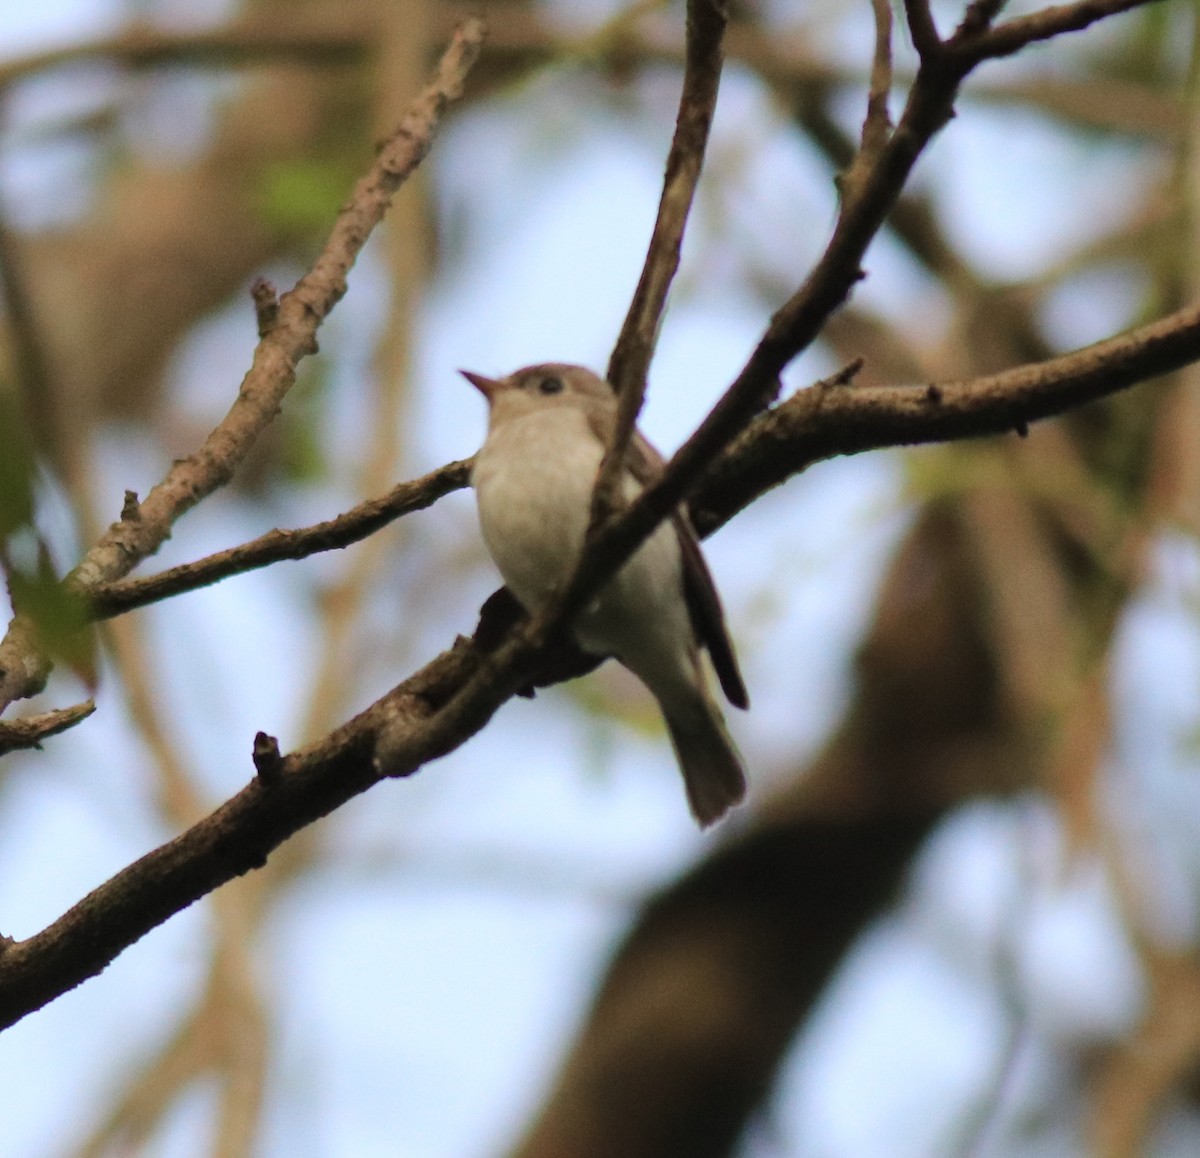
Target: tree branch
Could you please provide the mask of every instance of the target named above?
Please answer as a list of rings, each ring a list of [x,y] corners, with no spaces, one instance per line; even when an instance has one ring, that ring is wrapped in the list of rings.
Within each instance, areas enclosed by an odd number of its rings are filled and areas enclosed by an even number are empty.
[[[0,755],[16,750],[40,747],[42,740],[71,728],[95,712],[95,702],[90,699],[81,704],[9,721],[0,721]]]
[[[850,388],[854,375],[844,373],[797,394],[755,421],[735,444],[715,462],[692,505],[697,524],[706,533],[715,528],[714,511],[723,511],[722,523],[768,489],[823,459],[874,449],[1004,433],[1184,365],[1200,354],[1200,306],[1191,306],[1159,320],[1075,352],[971,381],[913,386]],[[97,585],[89,600],[96,618],[108,618],[281,560],[299,560],[315,553],[352,545],[403,515],[426,508],[445,495],[467,486],[471,460],[460,460],[403,484],[330,520],[297,530],[274,530],[247,543],[149,577]],[[709,495],[721,497],[715,507]]]
[[[268,854],[296,832],[386,777],[412,774],[426,762],[453,749],[483,727],[497,707],[554,655],[536,646],[545,625],[519,632],[493,654],[464,638],[329,736],[288,756],[199,823],[112,877],[42,932],[0,950],[0,1029],[95,974],[154,926],[227,881],[265,863]],[[834,385],[804,390],[756,421],[705,478],[693,505],[702,531],[709,533],[769,488],[818,459],[872,448],[994,433],[1068,408],[1200,359],[1200,303],[1121,336],[1057,359],[967,383],[870,389]],[[607,535],[593,545],[609,553],[596,558],[611,572],[620,564]],[[619,532],[641,506],[641,500],[613,526]]]
[[[258,343],[251,366],[230,409],[196,452],[176,462],[141,503],[127,502],[119,520],[108,529],[68,578],[69,585],[85,599],[92,588],[121,577],[159,548],[183,514],[227,482],[275,415],[294,381],[297,363],[317,349],[316,330],[345,292],[347,273],[398,189],[426,155],[446,104],[461,94],[463,80],[480,52],[485,26],[472,17],[458,27],[436,70],[435,78],[404,115],[392,136],[382,146],[374,163],[338,215],[329,238],[310,269],[280,301],[273,325]],[[0,666],[0,711],[14,699],[36,694],[45,683],[47,664],[31,655],[19,655]],[[19,620],[14,619],[0,647],[0,660],[23,649]]]
[[[859,276],[859,262],[924,147],[949,116],[961,81],[978,56],[948,59],[943,52],[922,63],[900,122],[840,215],[832,240],[811,276],[775,316],[749,362],[710,415],[668,465],[661,480],[589,542],[577,579],[557,607],[518,628],[491,654],[464,638],[331,735],[286,757],[199,823],[114,876],[43,931],[22,942],[0,941],[0,1026],[8,1025],[101,969],[148,930],[226,881],[264,863],[267,855],[295,832],[387,776],[403,776],[464,743],[546,661],[559,628],[703,478],[698,500],[710,530],[776,482],[819,458],[882,446],[969,436],[1015,428],[1200,358],[1200,305],[1072,355],[973,382],[866,390],[833,384],[805,391],[749,423],[779,390],[778,374],[815,336],[826,316],[840,305]],[[106,535],[79,582],[84,586],[123,574],[162,539],[121,529],[151,516],[161,530],[191,504],[173,471],[137,511]],[[302,301],[298,287],[280,303],[280,322],[263,345],[296,327],[284,315],[333,307],[355,248],[349,243],[350,259],[321,270],[328,297]],[[315,323],[281,351],[283,380],[311,345]],[[221,467],[198,455],[193,460],[202,481],[219,476]],[[1071,5],[1073,20],[1105,8],[1102,4]]]
[[[124,579],[96,585],[89,593],[89,605],[96,618],[110,618],[170,597],[217,583],[222,579],[285,560],[299,560],[319,552],[343,548],[362,540],[401,516],[427,508],[447,494],[468,486],[471,459],[448,464],[418,479],[399,484],[386,494],[367,500],[335,518],[301,529],[271,531],[246,543],[148,577]]]
[[[483,23],[473,17],[461,24],[439,64],[435,79],[412,105],[337,218],[327,242],[308,273],[281,299],[275,324],[257,346],[252,364],[233,405],[199,450],[176,464],[135,510],[111,527],[73,572],[71,581],[85,593],[100,582],[122,577],[138,562],[156,551],[181,515],[228,481],[263,429],[270,423],[294,380],[297,363],[316,350],[316,330],[345,292],[347,274],[398,189],[427,154],[445,106],[460,94],[465,76],[481,50]]]
[[[706,535],[771,488],[823,459],[891,446],[914,445],[1024,431],[1030,423],[1066,411],[1200,360],[1200,303],[1194,303],[1163,318],[1070,353],[973,380],[916,386],[858,388],[839,384],[806,388],[757,419],[706,475],[691,508],[698,530]]]
[[[372,44],[371,29],[358,22],[298,19],[281,28],[278,22],[249,17],[220,28],[183,31],[142,26],[125,29],[112,36],[27,55],[0,64],[0,90],[55,69],[90,61],[118,61],[131,68],[178,64],[258,64],[290,58],[320,64],[359,60]]]
[[[1160,0],[1080,0],[1074,3],[1053,6],[980,30],[976,24],[965,24],[945,46],[956,56],[973,65],[984,59],[1011,55],[1033,42],[1047,40],[1064,33],[1082,30],[1103,19],[1155,3]]]
[[[1007,39],[989,40],[999,29],[988,30],[983,46],[951,55],[941,50],[923,57],[900,121],[870,167],[862,171],[842,207],[831,240],[807,280],[779,310],[744,368],[710,413],[674,457],[662,478],[644,492],[619,526],[605,527],[603,537],[612,545],[640,541],[685,498],[703,471],[761,409],[778,396],[782,369],[817,337],[826,318],[846,300],[854,284],[862,277],[861,260],[888,213],[896,203],[919,155],[951,116],[958,91],[968,72],[983,59],[1007,50]],[[1115,11],[1121,11],[1152,0],[1087,0],[1066,10],[1047,9],[1041,22],[1025,27],[1030,38],[1042,38],[1081,27]],[[924,0],[908,0],[908,12],[929,15]],[[598,555],[604,551],[597,536]]]
[[[679,264],[683,235],[699,178],[716,104],[723,58],[722,41],[728,18],[724,0],[688,0],[687,13],[685,68],[676,126],[667,161],[658,212],[641,277],[608,364],[607,378],[618,395],[618,414],[611,445],[606,449],[593,494],[592,518],[594,523],[618,507],[618,488],[628,448],[644,398],[647,377],[667,296]]]

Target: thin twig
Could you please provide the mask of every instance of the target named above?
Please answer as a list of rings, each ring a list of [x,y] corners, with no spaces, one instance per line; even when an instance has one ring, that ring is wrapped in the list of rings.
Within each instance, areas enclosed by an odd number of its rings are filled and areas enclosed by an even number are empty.
[[[458,27],[436,70],[435,77],[406,113],[337,217],[328,240],[309,271],[280,301],[276,323],[258,344],[252,364],[228,413],[193,454],[176,461],[164,477],[136,507],[128,502],[120,520],[110,526],[67,579],[72,588],[85,597],[102,583],[119,579],[161,546],[183,513],[228,482],[276,413],[294,381],[298,361],[316,350],[316,330],[345,293],[347,275],[369,235],[382,218],[397,190],[426,156],[446,105],[461,95],[464,78],[480,52],[485,28],[481,20],[469,18]],[[41,690],[49,668],[44,659],[28,654],[3,662],[25,640],[15,619],[0,647],[0,706]]]
[[[971,28],[961,38],[956,36],[945,46],[958,58],[974,64],[984,59],[995,58],[1011,55],[1033,42],[1050,39],[1067,32],[1080,31],[1103,19],[1155,3],[1162,0],[1080,0],[1076,3],[1052,6],[1025,16],[1017,17],[981,31]]]
[[[38,748],[42,740],[71,728],[92,714],[95,709],[95,702],[90,699],[77,705],[8,721],[0,721],[0,754],[21,749]]]
[[[342,548],[362,540],[401,516],[429,507],[443,496],[468,485],[471,460],[454,461],[418,479],[398,484],[388,493],[363,502],[335,518],[301,529],[271,531],[246,543],[148,577],[124,579],[95,586],[88,603],[96,618],[109,618],[176,595],[211,585],[225,578],[285,560],[298,560],[320,552]]]
[[[1029,925],[1031,901],[1036,883],[1027,841],[1020,829],[1017,834],[1016,865],[1017,878],[1003,900],[1000,921],[990,953],[990,971],[996,995],[1004,1016],[1004,1025],[984,1082],[966,1107],[945,1148],[950,1158],[984,1158],[993,1148],[989,1144],[999,1125],[1006,1102],[1010,1100],[1022,1052],[1027,1046],[1030,1038],[1031,1016],[1023,990],[1017,950],[1022,932]]]
[[[867,112],[862,131],[861,151],[864,156],[871,157],[883,148],[891,129],[888,103],[893,81],[893,71],[891,46],[892,30],[891,0],[872,0],[876,31]]]
[[[870,76],[867,109],[861,132],[860,145],[851,162],[837,180],[838,188],[844,205],[850,203],[863,193],[892,132],[888,103],[893,79],[891,44],[892,30],[891,0],[872,0],[875,23],[875,37],[873,59]]]
[[[607,377],[618,396],[618,413],[612,441],[601,465],[593,496],[593,522],[616,509],[625,456],[644,397],[646,380],[670,286],[678,268],[683,235],[702,167],[717,98],[723,57],[722,40],[728,17],[724,0],[688,0],[685,69],[675,131],[667,159],[663,187],[657,216],[641,277],[608,364]]]
[[[293,834],[387,776],[409,775],[477,732],[538,665],[537,643],[554,625],[544,621],[525,627],[490,655],[463,639],[350,721],[316,743],[284,757],[279,776],[266,783],[259,777],[202,821],[115,875],[47,928],[24,941],[7,943],[0,957],[0,1029],[105,968],[124,949],[174,913],[229,880],[262,865],[269,854]],[[850,385],[805,392],[757,420],[718,467],[709,473],[696,503],[707,513],[700,526],[709,532],[778,481],[818,458],[877,447],[992,433],[1057,412],[1200,359],[1200,304],[1063,358],[968,383],[859,390]],[[599,586],[631,550],[628,526],[642,529],[650,490],[590,544],[591,581]],[[663,475],[669,486],[679,468],[678,455]]]
[[[412,105],[337,218],[328,241],[307,274],[280,300],[277,324],[257,346],[251,368],[242,383],[235,403],[198,451],[177,462],[139,505],[137,519],[123,519],[109,528],[72,574],[72,582],[84,593],[104,581],[119,578],[160,546],[179,517],[228,481],[276,412],[295,379],[296,364],[316,349],[316,330],[346,291],[346,275],[399,188],[426,156],[445,106],[461,94],[463,82],[482,45],[483,23],[472,17],[462,23],[441,60],[434,80]]]

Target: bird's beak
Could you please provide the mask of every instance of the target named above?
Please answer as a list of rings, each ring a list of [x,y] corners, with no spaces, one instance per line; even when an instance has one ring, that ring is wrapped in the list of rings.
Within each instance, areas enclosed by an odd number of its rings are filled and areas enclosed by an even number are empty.
[[[460,374],[479,390],[490,403],[493,399],[494,395],[501,385],[500,381],[466,370],[459,370]]]

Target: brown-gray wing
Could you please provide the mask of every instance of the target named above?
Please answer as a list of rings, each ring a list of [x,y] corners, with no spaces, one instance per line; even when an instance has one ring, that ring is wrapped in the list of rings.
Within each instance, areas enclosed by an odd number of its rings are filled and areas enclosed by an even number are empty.
[[[685,599],[697,638],[708,651],[723,692],[731,704],[742,709],[749,708],[749,698],[728,632],[719,595],[701,550],[699,540],[686,513],[678,509],[671,517],[681,548]],[[664,464],[661,455],[639,432],[635,433],[630,445],[628,459],[631,472],[644,487],[661,473]]]

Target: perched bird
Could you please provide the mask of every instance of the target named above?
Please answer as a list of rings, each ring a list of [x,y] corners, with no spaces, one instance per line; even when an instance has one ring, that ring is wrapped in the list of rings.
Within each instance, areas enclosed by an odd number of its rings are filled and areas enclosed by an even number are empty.
[[[500,380],[460,371],[489,401],[488,435],[475,460],[472,478],[484,540],[510,591],[531,614],[545,605],[573,577],[589,525],[593,486],[616,422],[617,402],[612,386],[583,366],[544,364],[523,368]],[[572,623],[573,636],[584,652],[615,657],[643,681],[660,705],[685,783],[690,809],[702,827],[713,823],[745,795],[745,773],[700,665],[699,648],[707,648],[724,694],[736,707],[748,708],[748,697],[726,628],[721,604],[688,516],[681,508],[652,534]],[[637,431],[630,443],[622,486],[629,501],[663,471],[663,459]]]

